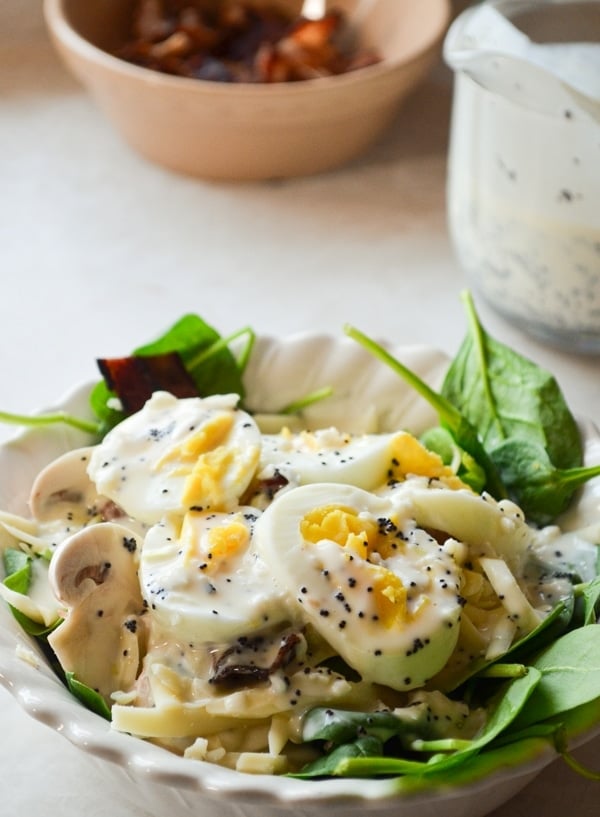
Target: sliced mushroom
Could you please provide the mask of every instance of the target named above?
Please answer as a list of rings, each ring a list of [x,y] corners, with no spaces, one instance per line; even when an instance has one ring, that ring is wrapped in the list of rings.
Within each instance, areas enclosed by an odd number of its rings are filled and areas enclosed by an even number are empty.
[[[102,521],[117,521],[137,532],[142,532],[143,526],[126,516],[125,512],[111,500],[99,493],[94,483],[88,475],[87,468],[93,447],[84,447],[67,452],[53,461],[42,470],[33,484],[29,500],[30,511],[40,529],[40,534],[54,546],[59,543],[79,529],[93,522]]]
[[[108,522],[88,526],[63,542],[58,548],[51,562],[49,580],[58,599],[67,609],[67,615],[63,623],[47,639],[65,671],[74,673],[78,680],[97,691],[109,702],[111,693],[120,690],[127,691],[133,686],[145,648],[146,634],[144,615],[145,610],[137,575],[138,551],[140,543],[135,535],[124,526]]]
[[[93,447],[86,447],[69,451],[51,462],[38,475],[32,487],[29,503],[31,512],[35,519],[41,522],[72,516],[83,523],[88,520],[95,507],[97,491],[87,474],[87,465]]]

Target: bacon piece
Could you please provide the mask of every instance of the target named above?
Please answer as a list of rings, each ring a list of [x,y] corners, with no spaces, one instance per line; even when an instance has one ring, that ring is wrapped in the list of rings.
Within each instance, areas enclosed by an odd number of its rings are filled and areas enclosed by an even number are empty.
[[[131,414],[139,411],[155,391],[167,391],[179,398],[194,397],[199,396],[197,388],[178,353],[174,352],[151,356],[133,356],[121,358],[103,358],[97,360],[98,366],[109,388],[116,393],[126,413]]]
[[[212,673],[208,682],[229,689],[241,688],[264,683],[275,672],[286,667],[295,659],[297,649],[303,639],[297,632],[287,632],[282,635],[278,643],[268,641],[262,636],[257,636],[253,638],[242,638],[234,645],[221,654],[215,657]],[[269,664],[266,656],[264,665],[256,663],[256,656],[260,649],[276,651]]]
[[[294,82],[339,74],[373,64],[381,59],[373,49],[352,48],[346,33],[347,21],[343,12],[332,10],[315,20],[293,15],[290,10],[268,2],[252,0],[221,0],[217,3],[206,0],[135,0],[132,39],[117,52],[118,56],[135,64],[169,74],[218,82],[269,83]]]

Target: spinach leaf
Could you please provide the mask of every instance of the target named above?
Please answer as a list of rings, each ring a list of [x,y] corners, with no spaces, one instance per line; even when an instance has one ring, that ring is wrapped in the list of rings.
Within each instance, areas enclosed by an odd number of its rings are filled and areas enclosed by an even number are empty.
[[[218,332],[197,315],[187,314],[182,317],[161,336],[156,340],[134,350],[134,355],[147,356],[176,352],[181,356],[186,368],[194,380],[201,396],[216,394],[237,393],[242,400],[246,394],[242,380],[243,366],[239,366],[228,345],[237,337],[244,334],[250,334],[250,346],[253,342],[254,333],[247,329],[241,330],[226,338],[222,338]],[[249,352],[247,348],[244,352],[244,361],[247,361]]]
[[[66,672],[65,677],[68,689],[84,706],[107,720],[111,720],[111,712],[103,697],[97,692],[78,680],[73,672]]]
[[[490,453],[501,474],[510,496],[514,498],[529,519],[539,525],[549,524],[562,512],[567,508],[576,489],[595,476],[600,476],[600,466],[563,469],[554,467],[546,450],[538,441],[516,438],[512,438],[501,443]]]
[[[486,747],[508,728],[522,710],[541,678],[541,672],[534,668],[528,668],[527,673],[502,685],[501,691],[490,705],[490,715],[485,725],[477,737],[470,741],[444,740],[414,740],[410,746],[414,751],[435,752],[428,760],[421,761],[385,756],[383,750],[379,755],[347,751],[349,747],[357,744],[345,744],[334,751],[319,764],[320,774],[328,774],[336,776],[364,776],[417,774],[426,775],[459,766]],[[313,764],[302,773],[313,775]],[[383,745],[384,739],[377,738]],[[330,758],[335,754],[334,762]]]
[[[396,778],[393,789],[401,794],[414,794],[425,790],[430,794],[433,788],[449,787],[455,788],[462,785],[471,785],[476,781],[489,776],[499,771],[520,766],[537,757],[548,745],[548,736],[539,737],[535,736],[510,744],[497,747],[495,743],[484,751],[466,758],[460,765],[449,768],[434,768],[428,775],[412,774]]]
[[[249,328],[244,328],[227,337],[223,337],[200,317],[194,314],[186,314],[155,340],[136,348],[132,356],[148,357],[177,352],[194,382],[200,396],[231,393],[239,394],[241,402],[245,395],[243,376],[255,339],[255,333]],[[99,433],[101,437],[125,418],[125,412],[114,407],[113,401],[116,396],[102,379],[93,388],[90,395],[90,406],[100,421]],[[235,340],[244,336],[248,338],[236,359],[228,346]]]
[[[73,416],[64,411],[60,411],[32,416],[15,413],[0,411],[0,423],[4,423],[18,426],[35,428],[59,424],[64,424],[79,430],[95,435],[99,434],[99,428],[98,423]]]
[[[582,468],[582,445],[579,430],[555,379],[551,374],[487,334],[480,323],[470,295],[467,291],[463,295],[469,320],[469,331],[448,370],[439,395],[376,343],[352,327],[345,327],[346,333],[390,367],[422,396],[438,413],[442,428],[446,430],[456,445],[474,459],[485,475],[485,489],[497,499],[509,496],[521,507],[530,522],[541,525],[549,524],[568,506],[576,489],[593,477],[600,475],[600,466]],[[448,442],[436,435],[432,447],[441,447],[448,454]],[[466,470],[467,481],[476,468]]]
[[[525,710],[521,714],[514,726],[517,729],[560,715],[600,697],[600,626],[590,625],[573,630],[562,636],[545,650],[531,663],[541,674],[541,679]]]
[[[589,625],[596,623],[598,612],[598,608],[600,604],[600,575],[582,587],[581,594],[584,602],[583,625]]]
[[[479,494],[484,490],[486,482],[485,471],[473,457],[457,445],[451,433],[445,428],[439,426],[426,430],[419,439],[426,448],[438,454],[445,465],[452,467],[464,483],[468,485]]]
[[[116,396],[108,387],[105,381],[101,380],[95,384],[90,393],[89,401],[93,412],[98,417],[99,423],[98,436],[102,437],[112,428],[125,418],[125,413],[113,407],[111,402]]]
[[[37,639],[43,639],[61,623],[62,619],[58,618],[53,624],[47,625],[32,619],[13,606],[9,605],[12,614],[23,630],[29,635]]]
[[[541,680],[541,672],[533,667],[528,667],[526,674],[516,678],[503,685],[501,691],[490,705],[491,713],[483,729],[478,736],[474,739],[463,749],[441,758],[437,761],[428,765],[435,766],[441,764],[445,766],[453,766],[463,761],[465,757],[478,752],[488,745],[511,725],[527,704]],[[421,749],[435,749],[435,741],[421,743]]]
[[[10,589],[18,593],[28,594],[32,579],[32,557],[21,550],[16,548],[7,548],[3,553],[3,563],[5,578],[3,582]],[[37,638],[42,638],[52,631],[60,623],[60,619],[49,626],[34,620],[10,604],[8,606],[15,619],[27,634]]]
[[[565,632],[572,620],[574,608],[574,596],[572,592],[568,597],[560,601],[540,622],[538,626],[514,643],[511,647],[499,660],[504,662],[508,660],[515,662],[529,663],[532,656],[540,652],[544,647],[553,642]]]
[[[359,712],[321,707],[317,707],[309,711],[303,719],[302,730],[303,741],[325,740],[338,744],[348,743],[353,740],[359,735],[372,735],[384,742],[406,728],[406,724],[392,713],[387,711],[371,712]]]
[[[442,388],[442,393],[475,427],[487,451],[491,452],[507,440],[521,440],[539,445],[547,451],[549,458],[555,467],[563,469],[581,466],[582,448],[579,430],[554,377],[545,370],[487,334],[480,323],[470,294],[466,291],[463,295],[469,322],[469,330],[456,356],[448,370]]]
[[[328,754],[306,765],[299,772],[288,775],[297,778],[315,778],[337,776],[348,760],[355,758],[367,758],[380,756],[383,751],[382,741],[370,734],[359,738],[354,742],[338,746]]]
[[[32,575],[32,561],[31,557],[20,549],[12,548],[7,548],[3,554],[3,563],[5,578],[3,583],[12,590],[18,593],[27,594],[30,586]]]
[[[600,474],[600,467],[582,468],[582,445],[579,430],[556,380],[550,373],[487,334],[480,323],[469,292],[463,294],[469,320],[469,331],[447,373],[441,392],[473,425],[496,468],[509,495],[522,509],[531,522],[541,525],[549,524],[567,507],[576,489],[591,478]]]

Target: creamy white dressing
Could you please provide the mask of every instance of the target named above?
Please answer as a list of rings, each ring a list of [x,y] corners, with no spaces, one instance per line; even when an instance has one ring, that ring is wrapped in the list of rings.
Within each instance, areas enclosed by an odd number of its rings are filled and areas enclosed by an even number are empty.
[[[166,519],[151,528],[146,536],[141,556],[140,575],[142,591],[154,618],[162,626],[184,638],[218,642],[267,628],[283,621],[290,616],[286,596],[275,586],[269,569],[252,547],[253,528],[260,512],[253,508],[242,507],[237,511],[229,513],[187,513],[182,523],[172,518]]]
[[[600,43],[593,22],[594,6],[590,3],[590,24],[586,26],[586,8],[580,8],[567,25],[559,4],[538,3],[530,4],[527,34],[519,30],[519,3],[497,0],[468,9],[453,25],[445,42],[445,58],[456,71],[449,156],[448,209],[450,231],[460,262],[473,285],[493,307],[525,330],[574,350],[600,351],[600,87]],[[543,35],[540,42],[532,42],[538,34]],[[553,32],[559,42],[549,42]],[[570,36],[580,42],[564,42]]]
[[[518,506],[475,495],[407,434],[350,436],[336,429],[263,436],[229,396],[183,402],[161,393],[140,414],[118,427],[96,450],[60,459],[36,483],[33,520],[0,515],[0,547],[18,547],[29,553],[66,553],[81,532],[111,533],[114,562],[121,561],[135,582],[120,585],[108,558],[80,564],[80,575],[65,576],[72,590],[85,581],[93,594],[67,611],[72,624],[103,634],[102,583],[109,580],[126,595],[116,606],[122,617],[99,641],[107,653],[92,661],[113,711],[113,727],[158,741],[176,751],[234,766],[249,745],[248,766],[266,769],[252,754],[257,747],[267,758],[284,751],[287,741],[298,740],[302,713],[315,706],[343,706],[363,711],[384,707],[379,684],[387,687],[386,700],[400,700],[430,681],[445,690],[464,669],[464,662],[502,654],[524,629],[515,619],[540,620],[570,589],[571,581],[593,577],[600,525],[564,534],[554,526],[538,532],[528,527]],[[47,625],[66,611],[49,592],[46,563],[35,555],[31,589],[18,609]],[[91,658],[84,642],[62,645],[78,678],[85,683]],[[205,508],[212,503],[183,501],[187,490],[193,494],[206,476],[196,462],[205,464],[213,497],[221,491],[222,507]],[[350,675],[327,668],[326,661],[340,658],[350,667]],[[344,482],[357,473],[369,490]],[[19,595],[3,590],[6,600],[19,607]],[[287,478],[263,485],[287,468]],[[261,509],[246,504],[260,496]],[[206,452],[218,451],[216,458],[201,459]],[[126,514],[139,509],[142,521]]]

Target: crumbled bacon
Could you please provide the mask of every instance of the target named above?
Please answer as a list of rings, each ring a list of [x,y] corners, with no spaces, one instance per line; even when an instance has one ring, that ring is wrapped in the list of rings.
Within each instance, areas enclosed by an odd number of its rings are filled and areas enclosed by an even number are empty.
[[[259,3],[254,0],[224,0],[216,5],[205,0],[136,0],[131,30],[131,38],[117,55],[133,63],[169,74],[222,82],[270,83],[291,82],[345,73],[380,61],[379,55],[368,49],[349,50],[341,47],[340,40],[346,26],[344,14],[334,10],[315,20],[292,16],[276,4]]]
[[[230,689],[253,685],[267,681],[270,675],[277,671],[286,667],[295,659],[298,646],[302,643],[302,637],[297,632],[286,632],[278,642],[266,640],[262,635],[249,639],[243,638],[239,640],[237,644],[229,648],[215,658],[212,673],[210,677],[210,683]],[[264,659],[262,663],[256,663],[257,654],[262,654]]]
[[[192,378],[186,369],[178,353],[174,352],[152,356],[134,356],[122,358],[104,358],[97,361],[98,366],[109,388],[116,393],[125,412],[129,414],[139,411],[156,390],[167,391],[179,398],[198,397],[198,391]]]

